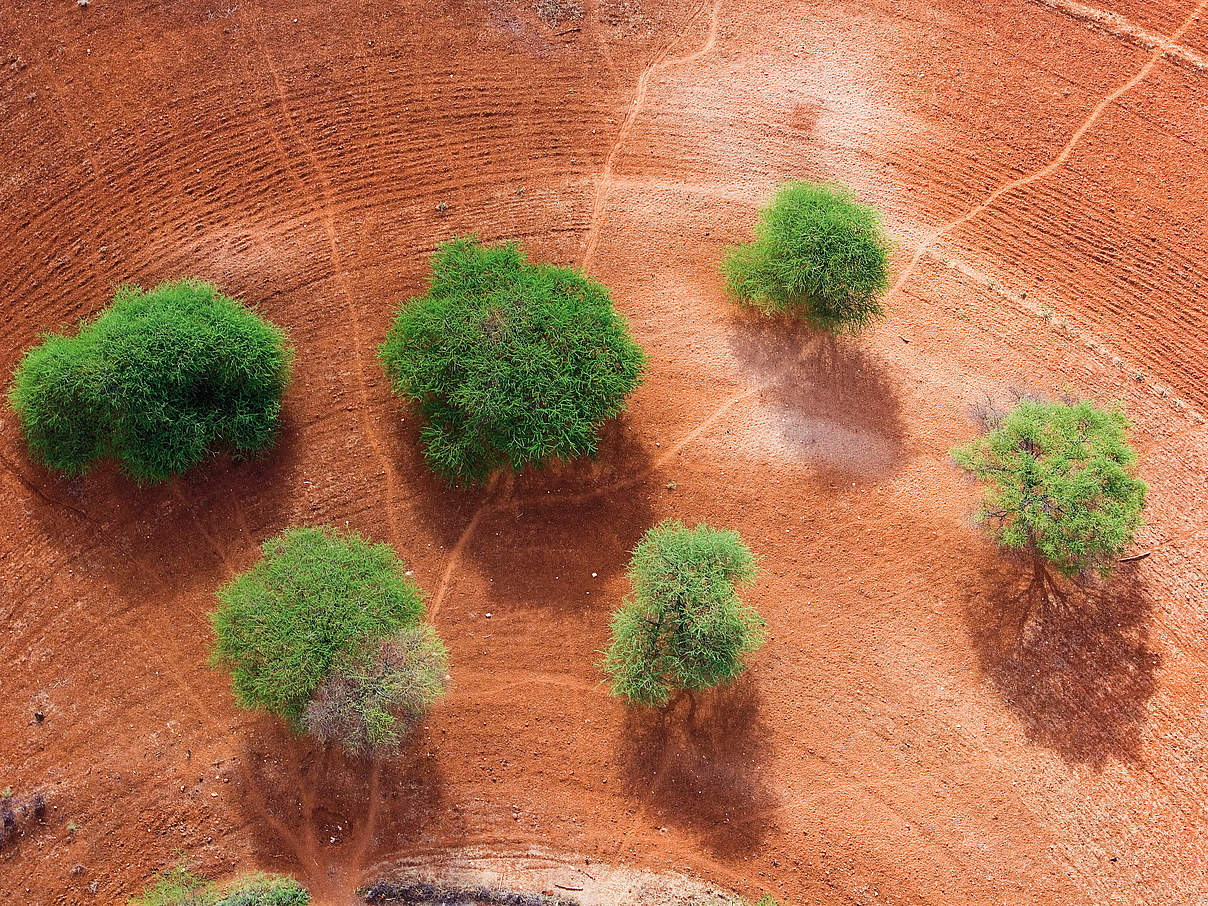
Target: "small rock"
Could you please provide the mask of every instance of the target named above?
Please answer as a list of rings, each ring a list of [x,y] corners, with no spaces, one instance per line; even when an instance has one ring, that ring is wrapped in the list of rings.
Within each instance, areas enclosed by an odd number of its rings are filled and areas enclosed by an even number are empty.
[[[40,711],[34,712],[34,718],[37,723],[42,723],[45,717],[44,713]]]
[[[90,0],[77,0],[77,5],[82,8],[86,7],[90,5]]]

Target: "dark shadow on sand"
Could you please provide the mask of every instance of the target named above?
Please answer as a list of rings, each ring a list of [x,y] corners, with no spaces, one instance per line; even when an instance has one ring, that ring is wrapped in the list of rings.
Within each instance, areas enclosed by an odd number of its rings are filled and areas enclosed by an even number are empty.
[[[110,461],[83,477],[68,478],[29,461],[19,438],[6,444],[2,462],[28,491],[27,506],[55,546],[66,553],[79,571],[98,573],[128,595],[142,597],[152,582],[176,586],[195,576],[214,573],[216,584],[225,578],[224,561],[250,554],[265,538],[279,530],[295,487],[301,436],[286,410],[274,447],[246,460],[219,454],[177,479],[139,487]]]
[[[531,469],[517,475],[502,474],[492,489],[462,490],[421,486],[419,504],[429,525],[446,525],[441,541],[451,549],[473,516],[472,511],[451,522],[446,517],[459,494],[469,494],[476,508],[485,501],[486,510],[463,550],[459,576],[471,570],[489,578],[486,600],[477,604],[501,612],[517,606],[570,610],[594,604],[593,598],[584,596],[583,588],[602,584],[626,568],[633,547],[655,518],[659,483],[648,451],[635,441],[625,419],[605,424],[597,457],[565,463],[553,462],[541,470]]]
[[[728,862],[758,852],[779,801],[764,774],[770,755],[770,735],[762,715],[763,699],[755,682],[748,674],[730,686],[684,697],[662,709],[633,708],[628,711],[619,742],[619,760],[629,796],[648,802],[648,822],[679,827],[694,836],[717,858]]]
[[[893,472],[901,459],[905,432],[897,381],[884,364],[862,351],[855,338],[839,337],[809,329],[795,320],[769,316],[748,309],[739,309],[729,322],[729,347],[751,383],[762,386],[761,401],[765,416],[772,421],[786,456],[817,466],[821,473],[850,478],[879,479]]]
[[[1148,643],[1152,599],[1136,564],[1121,564],[1106,583],[1095,579],[1075,583],[1047,575],[1042,569],[1014,558],[991,563],[984,572],[984,592],[966,614],[967,625],[983,671],[1021,721],[1027,738],[1058,753],[1066,762],[1100,767],[1110,759],[1136,760],[1147,718],[1147,704],[1155,689],[1160,656]]]
[[[406,738],[398,755],[373,761],[349,756],[336,746],[325,747],[304,736],[294,736],[282,722],[267,716],[248,729],[239,756],[239,768],[235,773],[241,811],[248,823],[258,856],[257,864],[277,870],[294,871],[304,878],[318,871],[360,871],[389,856],[420,844],[432,830],[432,824],[448,813],[447,787],[438,759],[421,729]]]

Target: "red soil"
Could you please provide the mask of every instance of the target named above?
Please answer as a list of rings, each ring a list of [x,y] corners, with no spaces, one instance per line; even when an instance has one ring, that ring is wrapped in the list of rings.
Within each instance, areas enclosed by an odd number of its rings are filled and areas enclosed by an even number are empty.
[[[227,3],[10,3],[1,20],[3,163],[0,360],[6,374],[39,333],[99,309],[115,284],[191,274],[213,279],[292,331],[299,355],[280,449],[257,464],[217,464],[167,488],[140,491],[112,473],[68,482],[29,463],[10,415],[0,435],[6,506],[0,548],[0,785],[49,791],[49,819],[0,851],[0,889],[21,903],[119,902],[184,850],[214,877],[249,868],[294,871],[325,903],[346,901],[382,860],[458,846],[567,848],[603,861],[685,869],[723,886],[797,903],[1196,903],[1208,897],[1204,594],[1208,537],[1208,229],[1208,75],[1176,54],[1058,3],[883,0],[784,3],[585,0],[582,16],[542,17],[525,0]],[[397,301],[421,289],[434,244],[466,231],[525,240],[535,258],[585,264],[611,288],[653,360],[648,381],[605,442],[599,462],[468,491],[447,491],[423,471],[414,422],[391,398],[373,355]],[[225,677],[206,666],[214,588],[255,559],[259,542],[292,522],[345,523],[394,545],[413,567],[455,664],[453,693],[401,757],[364,767],[291,738],[275,721],[236,709]],[[1136,561],[1103,589],[1047,606],[1020,637],[1017,625],[1037,591],[967,523],[975,494],[945,454],[974,433],[967,407],[1015,387],[1125,402],[1153,494]],[[635,539],[664,515],[738,527],[765,561],[752,597],[772,632],[747,681],[658,721],[606,696],[595,665]],[[741,313],[722,296],[716,264],[779,179],[840,178],[884,210],[898,243],[889,319],[857,340],[830,343]],[[1201,56],[1208,48],[1208,4],[1117,1],[1125,23]]]

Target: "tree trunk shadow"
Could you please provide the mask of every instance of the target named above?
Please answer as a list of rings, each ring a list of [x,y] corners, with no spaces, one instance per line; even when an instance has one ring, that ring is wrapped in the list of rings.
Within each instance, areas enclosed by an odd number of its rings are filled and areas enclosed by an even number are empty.
[[[1018,562],[997,561],[986,568],[983,589],[966,611],[966,622],[983,671],[1019,719],[1028,738],[1057,752],[1066,762],[1102,766],[1108,759],[1133,760],[1138,758],[1147,711],[1145,706],[1155,689],[1160,657],[1148,644],[1152,600],[1136,566],[1120,566],[1110,581],[1070,582],[1052,575],[1039,562],[1020,570]]]
[[[761,713],[762,699],[753,680],[747,675],[728,687],[678,696],[662,709],[629,709],[619,743],[619,755],[628,794],[647,802],[652,821],[677,826],[696,837],[717,859],[734,860],[758,851],[778,802],[777,794],[764,777],[763,766],[770,755],[770,736]]]

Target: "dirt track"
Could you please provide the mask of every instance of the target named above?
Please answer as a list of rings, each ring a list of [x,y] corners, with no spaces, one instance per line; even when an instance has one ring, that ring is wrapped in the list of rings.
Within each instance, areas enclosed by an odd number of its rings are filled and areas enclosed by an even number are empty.
[[[0,785],[51,791],[48,824],[0,851],[0,889],[31,903],[119,902],[185,849],[215,876],[251,867],[294,871],[327,903],[345,902],[380,862],[461,846],[563,848],[603,861],[682,870],[753,896],[767,889],[789,903],[1192,903],[1208,899],[1208,784],[1204,622],[1208,489],[1208,103],[1208,3],[908,0],[785,3],[586,0],[582,17],[541,17],[529,2],[279,3],[10,2],[0,21],[3,150],[0,363],[6,375],[38,333],[99,309],[115,284],[198,274],[253,303],[292,332],[299,356],[280,449],[262,463],[216,465],[169,488],[139,491],[112,474],[65,482],[28,463],[10,415],[0,434],[0,481],[7,501],[0,544]],[[419,290],[435,243],[467,232],[525,241],[534,258],[584,264],[610,287],[652,360],[650,377],[594,465],[450,492],[422,470],[414,422],[392,401],[374,355],[397,300]],[[263,538],[303,520],[347,524],[394,545],[414,569],[455,664],[453,693],[401,758],[361,767],[292,739],[273,721],[236,710],[226,678],[206,667],[213,588],[252,562]],[[967,407],[1015,387],[1124,401],[1134,421],[1151,503],[1137,551],[1153,551],[1100,592],[1049,610],[1019,639],[1019,612],[1033,596],[1026,569],[1002,559],[967,525],[974,494],[945,453],[973,433]],[[625,554],[651,522],[668,515],[738,527],[765,563],[753,596],[773,634],[747,682],[662,722],[628,712],[606,696],[594,665],[624,583]],[[884,210],[898,244],[889,319],[861,338],[832,344],[740,313],[722,296],[716,263],[779,179],[839,178]]]

